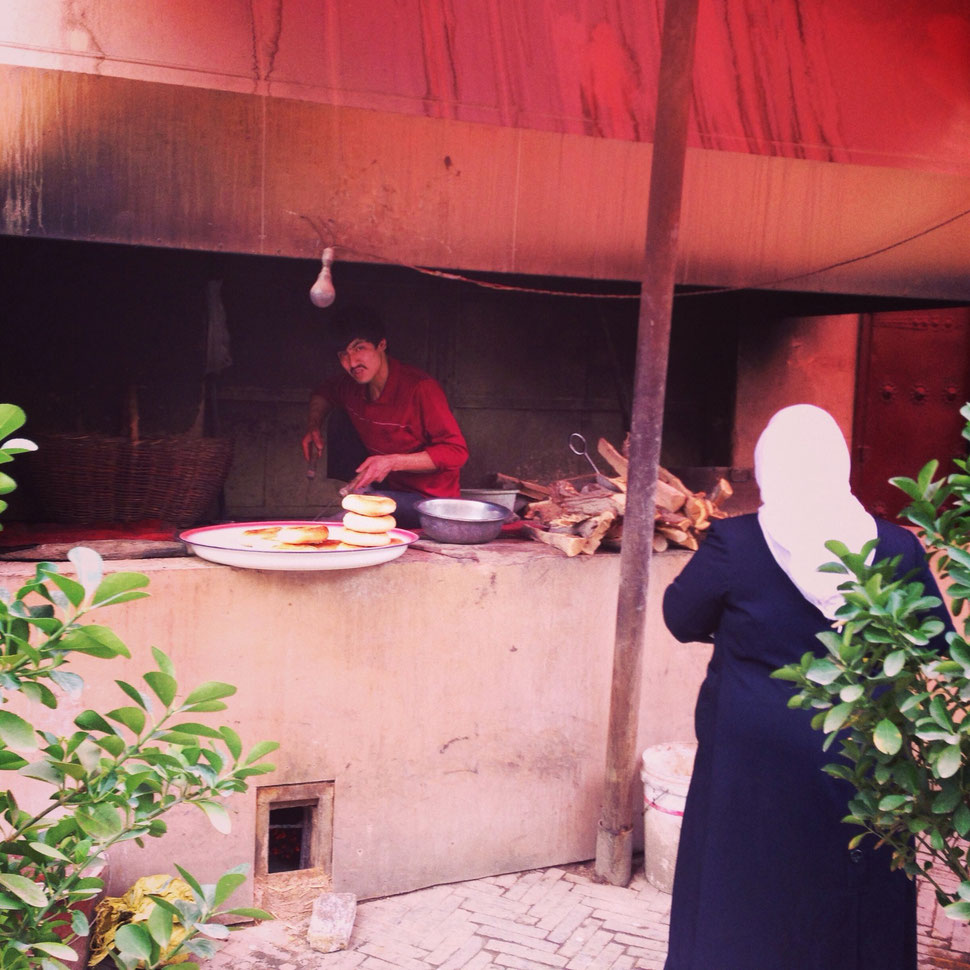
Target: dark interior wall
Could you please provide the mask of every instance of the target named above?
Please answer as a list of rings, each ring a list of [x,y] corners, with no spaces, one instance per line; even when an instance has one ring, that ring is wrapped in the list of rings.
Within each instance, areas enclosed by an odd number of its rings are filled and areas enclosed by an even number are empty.
[[[26,408],[29,435],[53,432],[128,433],[128,388],[136,387],[141,434],[219,433],[234,438],[235,456],[226,491],[229,517],[302,514],[333,496],[308,490],[300,448],[309,390],[339,366],[325,339],[330,311],[315,308],[307,297],[320,265],[314,261],[0,236],[0,275],[4,296],[3,350],[0,354],[0,397]],[[493,289],[385,265],[338,263],[333,267],[339,302],[371,303],[386,320],[390,352],[439,378],[470,444],[471,456],[462,476],[463,487],[488,487],[497,471],[541,481],[586,473],[588,466],[567,449],[569,433],[583,431],[593,448],[601,435],[619,446],[629,425],[638,307],[637,299],[596,299],[525,292],[530,289],[636,295],[632,284],[569,279],[491,277],[509,289]],[[728,464],[736,352],[735,315],[688,300],[678,302],[672,336],[664,462],[670,466]],[[220,279],[232,361],[206,388],[207,284]],[[18,495],[8,514],[29,517],[29,495]]]

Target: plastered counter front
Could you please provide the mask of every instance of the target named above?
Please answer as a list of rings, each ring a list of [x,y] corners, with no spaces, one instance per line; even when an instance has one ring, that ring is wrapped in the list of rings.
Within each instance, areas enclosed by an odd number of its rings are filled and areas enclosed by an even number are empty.
[[[87,682],[81,698],[63,698],[56,712],[37,707],[31,717],[59,733],[69,733],[80,709],[109,710],[126,702],[114,679],[137,683],[153,665],[149,648],[156,645],[171,655],[182,691],[208,680],[225,680],[239,687],[226,712],[203,716],[235,728],[248,748],[261,739],[280,741],[274,773],[255,778],[249,791],[229,799],[232,833],[219,835],[195,807],[169,815],[169,835],[138,848],[129,842],[112,853],[108,892],[120,893],[141,875],[169,871],[174,861],[208,882],[232,865],[254,863],[257,786],[332,782],[333,800],[331,867],[333,889],[367,898],[496,873],[592,859],[601,805],[620,555],[611,552],[569,559],[537,543],[500,541],[484,546],[443,546],[436,552],[413,549],[388,565],[341,571],[280,572],[237,569],[190,558],[108,562],[109,571],[134,570],[148,574],[150,598],[104,609],[90,618],[113,628],[132,651],[132,660],[79,658],[72,666]],[[693,738],[692,709],[710,648],[673,642],[660,620],[659,595],[685,563],[688,553],[670,552],[653,557],[640,719],[640,746]],[[10,590],[34,573],[32,563],[0,563],[0,584]],[[240,906],[253,891],[249,883],[233,900]]]

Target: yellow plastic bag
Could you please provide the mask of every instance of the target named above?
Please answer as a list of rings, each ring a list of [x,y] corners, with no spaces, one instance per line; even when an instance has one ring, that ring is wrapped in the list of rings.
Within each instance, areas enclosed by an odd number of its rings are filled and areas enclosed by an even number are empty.
[[[108,955],[113,947],[116,932],[123,925],[145,921],[149,918],[155,905],[149,895],[156,895],[172,903],[176,900],[193,901],[191,888],[181,879],[163,873],[138,879],[122,897],[105,897],[96,907],[91,936],[91,948],[88,966],[93,968]],[[168,944],[161,952],[163,961],[186,937],[185,928],[175,925]],[[169,962],[173,964],[185,962],[192,958],[188,952],[173,956]]]

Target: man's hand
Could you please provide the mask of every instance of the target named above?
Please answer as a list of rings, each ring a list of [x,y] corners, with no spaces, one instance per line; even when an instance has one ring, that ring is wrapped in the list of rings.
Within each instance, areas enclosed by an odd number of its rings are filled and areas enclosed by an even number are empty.
[[[402,454],[376,455],[369,456],[357,469],[357,476],[348,484],[346,494],[361,490],[373,483],[383,481],[391,471],[411,471],[418,472],[435,470],[436,466],[428,454],[423,451],[414,453]]]
[[[315,461],[323,454],[324,446],[324,440],[320,429],[314,429],[307,432],[302,441],[302,446],[304,457],[307,462]]]
[[[357,474],[351,483],[352,491],[358,491],[363,489],[375,482],[383,481],[389,473],[395,470],[397,466],[396,461],[400,456],[396,455],[371,455],[356,469]]]

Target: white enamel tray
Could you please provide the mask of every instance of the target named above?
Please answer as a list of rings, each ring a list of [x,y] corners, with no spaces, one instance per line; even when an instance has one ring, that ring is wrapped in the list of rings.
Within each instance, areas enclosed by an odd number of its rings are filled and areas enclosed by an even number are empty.
[[[322,523],[309,520],[243,522],[194,528],[182,532],[179,537],[195,555],[213,562],[236,567],[266,570],[313,570],[358,568],[385,563],[402,556],[409,544],[419,539],[414,532],[397,528],[388,531],[393,543],[383,547],[326,550],[282,551],[249,548],[241,543],[244,530],[263,527],[317,525]],[[328,526],[330,538],[338,539],[342,537],[343,527],[340,522],[328,521],[321,524]]]

